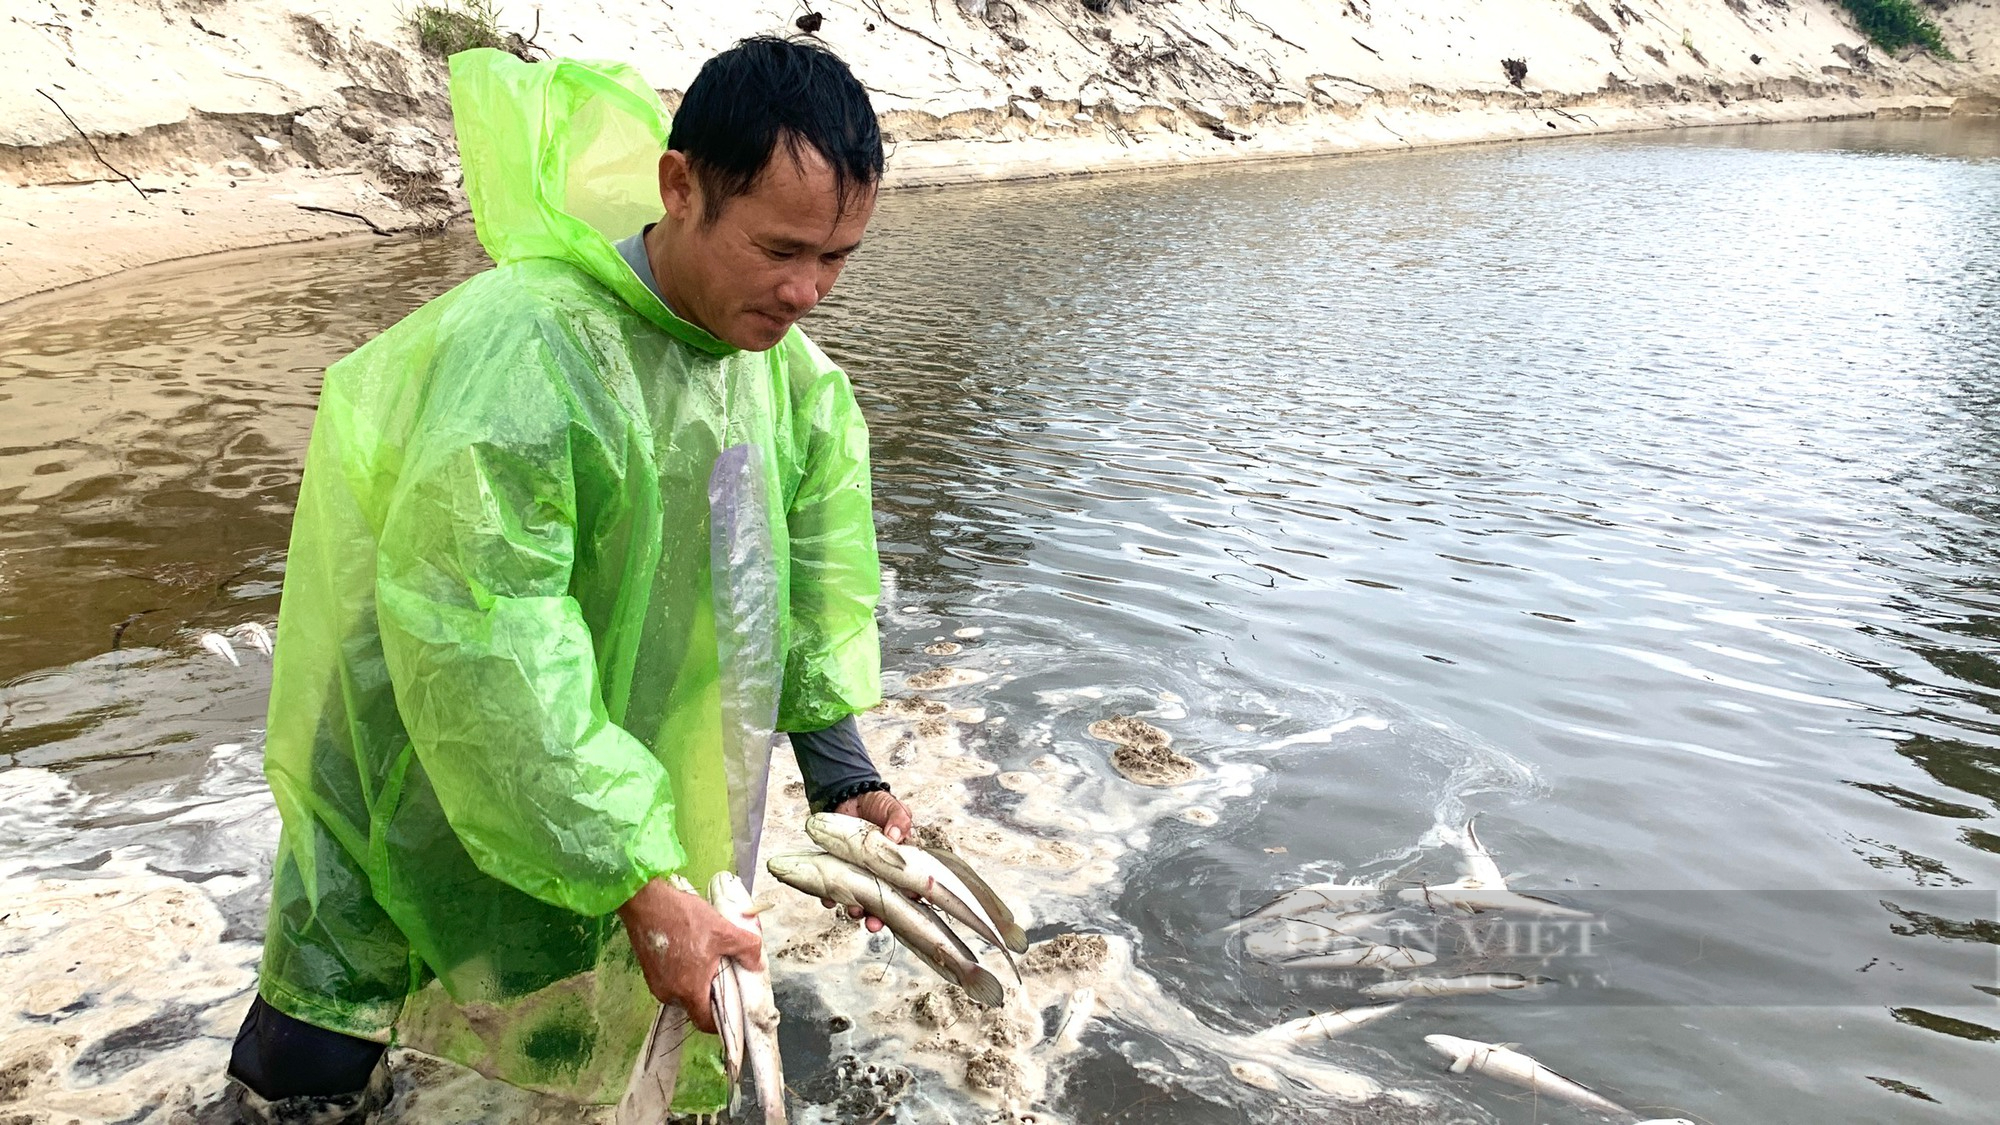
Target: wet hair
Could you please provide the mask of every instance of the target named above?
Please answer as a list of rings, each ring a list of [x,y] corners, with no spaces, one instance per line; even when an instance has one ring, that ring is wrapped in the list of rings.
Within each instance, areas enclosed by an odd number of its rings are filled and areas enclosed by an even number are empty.
[[[844,212],[854,195],[878,185],[885,165],[878,123],[866,93],[845,62],[824,48],[801,40],[761,36],[745,39],[705,63],[674,114],[667,148],[684,154],[705,189],[704,225],[715,220],[728,200],[749,192],[781,146],[790,158],[798,162],[807,146],[824,158],[834,173],[837,205]]]

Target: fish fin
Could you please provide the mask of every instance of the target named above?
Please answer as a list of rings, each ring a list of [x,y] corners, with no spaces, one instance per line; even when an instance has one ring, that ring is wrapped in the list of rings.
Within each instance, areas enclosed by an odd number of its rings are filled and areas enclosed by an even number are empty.
[[[950,941],[956,952],[966,960],[976,964],[977,956],[967,943],[952,928],[942,913],[930,904],[921,900],[909,900],[911,905],[929,916]]]
[[[1455,1074],[1463,1074],[1467,1072],[1474,1058],[1473,1053],[1467,1052],[1456,1057],[1449,1068],[1449,1072]]]
[[[1016,923],[1011,910],[983,879],[957,854],[943,848],[925,847],[927,851],[963,882],[973,893],[979,906],[993,923],[1010,950],[1017,953],[1026,951],[1027,945],[1025,935]]]
[[[999,1007],[1005,1002],[1005,989],[1001,981],[982,966],[975,965],[961,985],[972,999],[986,1007]]]

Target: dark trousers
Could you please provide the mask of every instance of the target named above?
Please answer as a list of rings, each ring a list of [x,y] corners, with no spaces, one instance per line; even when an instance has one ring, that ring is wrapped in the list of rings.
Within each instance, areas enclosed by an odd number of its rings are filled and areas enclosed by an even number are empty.
[[[235,1039],[227,1073],[266,1100],[274,1102],[293,1097],[325,1097],[355,1094],[364,1090],[386,1046],[314,1026],[287,1015],[268,1005],[260,995],[255,999]]]

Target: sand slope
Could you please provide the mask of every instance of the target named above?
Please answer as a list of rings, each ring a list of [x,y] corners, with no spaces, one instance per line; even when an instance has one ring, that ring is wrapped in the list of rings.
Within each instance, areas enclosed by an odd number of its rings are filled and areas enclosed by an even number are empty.
[[[925,184],[1706,123],[1952,111],[2000,105],[2000,10],[1993,0],[1961,0],[1939,14],[1959,63],[1874,52],[1829,0],[1078,0],[822,0],[820,38],[851,61],[874,95],[893,146],[894,181]],[[361,0],[335,7],[298,0],[157,0],[148,4],[9,0],[0,37],[0,301],[173,257],[344,233],[424,229],[461,214],[442,63],[424,53],[403,21],[407,0]],[[745,34],[790,31],[804,4],[551,0],[503,5],[500,23],[549,53],[630,61],[672,99],[705,57]],[[1502,61],[1525,63],[1516,85]]]

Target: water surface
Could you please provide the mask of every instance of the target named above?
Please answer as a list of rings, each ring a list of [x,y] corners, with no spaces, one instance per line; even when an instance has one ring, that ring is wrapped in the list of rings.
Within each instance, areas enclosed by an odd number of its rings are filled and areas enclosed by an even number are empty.
[[[1052,750],[1108,774],[1086,724],[1114,713],[1146,713],[1203,765],[1251,766],[1257,781],[1211,828],[1161,821],[1096,924],[1129,934],[1170,993],[1217,1029],[1246,1030],[1352,1000],[1336,987],[1253,962],[1215,931],[1240,905],[1308,878],[1452,879],[1437,827],[1471,816],[1517,885],[1574,894],[1690,890],[1744,893],[1711,897],[1690,929],[1757,954],[1704,967],[1625,965],[1613,1003],[1500,1000],[1431,1006],[1328,1048],[1332,1058],[1443,1096],[1465,1120],[1573,1120],[1491,1085],[1450,1079],[1419,1040],[1430,1031],[1512,1043],[1637,1105],[1715,1121],[1982,1121],[1999,1092],[1990,965],[2000,873],[2000,535],[2000,132],[1950,123],[1867,123],[1699,131],[1058,184],[895,194],[811,332],[853,375],[872,427],[882,557],[896,574],[883,637],[890,666],[923,669],[922,646],[966,626],[986,631],[958,662],[1000,673],[977,700],[1003,722],[978,738],[1008,770]],[[291,504],[321,368],[484,262],[469,235],[342,245],[143,274],[9,311],[0,336],[0,765],[53,768],[82,794],[195,793],[216,743],[256,743],[269,666],[227,667],[195,646],[200,631],[275,616]],[[1177,1087],[1155,1029],[1110,1025],[1094,1033],[1055,1110],[1083,1120],[1272,1120],[1278,1105]],[[1854,991],[1818,936],[1868,932],[1907,950],[1909,993]],[[1939,970],[1943,949],[1985,957],[1987,973]],[[229,910],[240,937],[255,937],[255,891]],[[1663,900],[1609,898],[1619,910],[1660,921]],[[1750,1005],[1715,1002],[1753,979],[1771,989]],[[4,843],[17,857],[62,847],[25,837]]]

